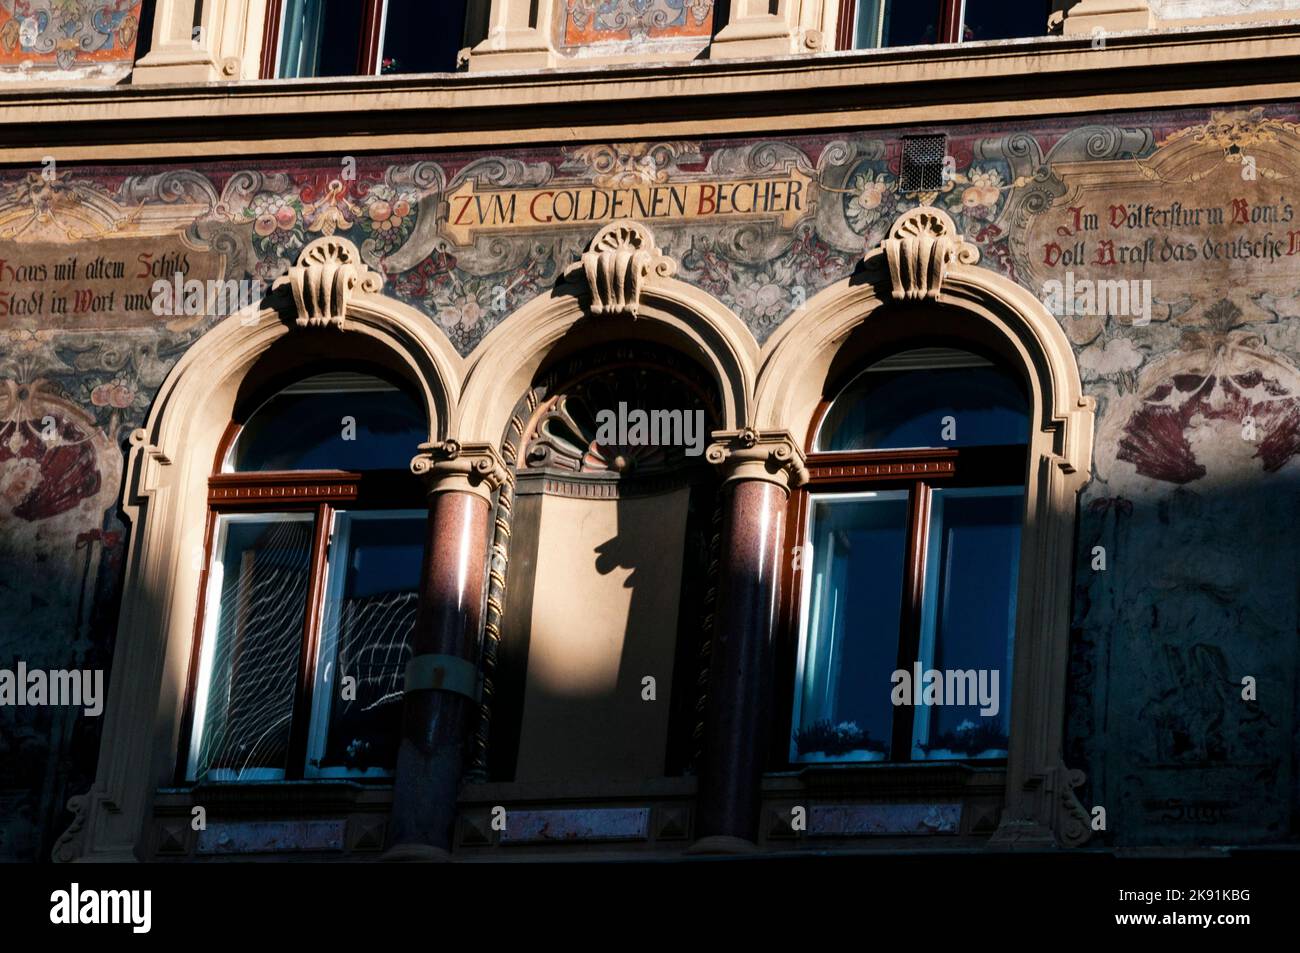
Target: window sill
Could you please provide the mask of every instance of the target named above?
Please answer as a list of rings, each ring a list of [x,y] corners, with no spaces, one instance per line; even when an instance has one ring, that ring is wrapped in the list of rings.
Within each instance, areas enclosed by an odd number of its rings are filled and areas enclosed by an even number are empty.
[[[462,807],[472,805],[529,802],[561,803],[691,797],[697,792],[697,781],[694,776],[657,778],[634,781],[523,781],[467,783],[463,786],[458,802]]]
[[[1005,787],[1007,770],[1005,759],[982,761],[911,762],[907,763],[869,762],[808,764],[764,773],[762,786],[764,793],[776,796],[793,793],[844,795],[859,797],[901,799],[968,794],[984,796]]]
[[[365,782],[341,779],[317,779],[313,780],[241,782],[215,782],[156,789],[153,813],[157,816],[189,813],[194,806],[203,806],[211,812],[225,816],[320,814],[357,809],[362,810],[381,808],[386,811],[392,797],[392,780],[388,779]]]

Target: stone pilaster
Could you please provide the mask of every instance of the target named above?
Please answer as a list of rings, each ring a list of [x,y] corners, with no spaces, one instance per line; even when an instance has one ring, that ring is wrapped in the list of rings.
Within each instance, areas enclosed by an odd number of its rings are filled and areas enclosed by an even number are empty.
[[[157,0],[150,51],[135,63],[131,78],[131,84],[189,83],[228,80],[255,79],[259,76],[261,34],[268,0],[206,0],[201,7],[197,25],[195,21],[196,0]]]
[[[543,69],[557,65],[559,57],[552,40],[553,4],[557,0],[535,0],[535,10],[532,0],[491,0],[487,37],[469,52],[469,71]]]
[[[752,848],[757,835],[762,770],[767,744],[773,637],[776,625],[788,489],[807,479],[801,450],[786,431],[761,432],[749,430],[716,433],[708,452],[708,460],[724,469],[724,506],[721,579],[718,596],[698,800],[697,841],[691,852],[735,852]]]
[[[478,638],[483,610],[491,494],[508,476],[497,450],[486,444],[463,444],[449,440],[423,446],[411,469],[427,479],[430,497],[429,526],[414,644],[414,656],[407,666],[402,729],[388,834],[389,860],[444,860],[451,846],[456,807],[477,702]]]

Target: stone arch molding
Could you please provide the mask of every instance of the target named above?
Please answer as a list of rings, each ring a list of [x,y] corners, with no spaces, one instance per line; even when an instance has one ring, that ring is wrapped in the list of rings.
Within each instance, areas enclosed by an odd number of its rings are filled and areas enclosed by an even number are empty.
[[[724,429],[744,428],[749,420],[760,351],[750,331],[729,308],[711,295],[673,277],[678,263],[659,249],[649,228],[631,220],[618,220],[600,229],[579,261],[568,267],[554,291],[534,298],[491,330],[467,360],[467,369],[454,429],[483,441],[498,444],[516,404],[548,357],[569,335],[593,342],[620,339],[652,340],[672,346],[701,365],[716,380],[721,398]]]
[[[240,387],[253,366],[277,344],[279,356],[377,354],[412,382],[425,406],[431,441],[443,439],[461,382],[461,360],[448,340],[421,312],[381,294],[383,277],[365,266],[355,245],[337,236],[308,243],[293,266],[263,301],[223,319],[191,345],[163,382],[144,425],[131,435],[121,504],[128,523],[128,559],[97,773],[90,791],[69,801],[75,820],[52,848],[54,860],[132,860],[147,842],[153,791],[169,783],[174,770],[199,585],[207,510],[207,482],[221,437],[233,413]]]
[[[1093,401],[1083,395],[1073,353],[1060,327],[1033,294],[977,265],[978,255],[940,209],[921,208],[903,215],[855,274],[816,295],[760,349],[745,324],[718,299],[673,277],[676,265],[641,223],[620,220],[603,227],[556,287],[513,312],[463,359],[429,317],[382,294],[383,276],[366,266],[353,243],[334,235],[311,242],[265,302],[223,320],[191,346],[164,381],[145,424],[132,435],[122,506],[130,524],[128,562],[98,769],[92,789],[69,802],[75,820],[53,848],[54,859],[132,859],[146,842],[152,792],[170,781],[177,749],[197,594],[206,512],[206,481],[240,384],[257,361],[286,336],[318,345],[338,334],[346,354],[352,341],[383,349],[421,391],[431,428],[412,465],[419,472],[493,462],[516,401],[560,344],[642,339],[668,344],[696,361],[718,381],[723,425],[709,459],[750,461],[746,474],[761,478],[775,467],[798,483],[803,440],[835,354],[848,335],[889,303],[901,317],[910,304],[930,302],[990,326],[1023,362],[1033,393],[1037,426],[1033,437],[1017,634],[1008,793],[999,838],[1016,843],[1078,843],[1087,838],[1088,820],[1071,791],[1083,778],[1061,764],[1064,676],[1075,498],[1090,469]],[[766,463],[756,464],[734,448],[761,446]]]
[[[1038,433],[1049,436],[1054,460],[1066,473],[1089,473],[1095,400],[1085,395],[1073,350],[1058,321],[1032,293],[993,271],[978,267],[979,249],[963,239],[949,216],[939,208],[919,207],[899,216],[880,246],[865,253],[857,273],[822,290],[782,325],[764,346],[754,399],[754,426],[764,428],[780,424],[801,435],[806,432],[824,388],[829,367],[842,344],[859,325],[882,319],[878,313],[885,306],[924,303],[945,306],[947,311],[992,331],[1019,360],[1033,394]],[[898,320],[906,320],[907,309],[896,307],[889,313]]]
[[[1032,293],[991,270],[978,267],[979,249],[964,240],[947,214],[939,209],[920,207],[899,217],[880,246],[866,253],[856,274],[823,290],[780,327],[764,348],[754,402],[755,426],[807,434],[837,353],[851,334],[866,325],[908,321],[917,305],[928,305],[953,327],[972,321],[1018,364],[1030,388],[1033,407],[1015,637],[1011,736],[1005,802],[992,844],[1003,847],[1083,844],[1090,835],[1090,818],[1072,791],[1086,780],[1081,772],[1069,770],[1063,762],[1066,675],[1077,495],[1090,475],[1096,400],[1084,394],[1073,350],[1057,320]]]
[[[644,336],[672,343],[697,359],[717,377],[729,426],[747,419],[759,348],[741,321],[716,299],[671,277],[677,264],[658,249],[648,228],[624,220],[603,228],[557,288],[506,318],[468,358],[462,358],[429,317],[383,294],[384,276],[365,265],[354,243],[335,235],[311,241],[264,301],[223,319],[190,346],[163,382],[144,425],[131,435],[122,503],[128,523],[128,569],[123,593],[103,735],[95,780],[90,790],[69,800],[74,820],[52,849],[54,860],[133,860],[147,849],[153,792],[171,782],[179,743],[207,516],[207,478],[242,384],[257,362],[276,346],[281,359],[301,341],[303,353],[381,354],[419,389],[429,420],[428,441],[413,450],[412,470],[436,481],[446,478],[491,489],[507,476],[490,465],[512,406],[556,343],[580,320],[598,321],[612,338]],[[498,479],[474,481],[487,467]]]

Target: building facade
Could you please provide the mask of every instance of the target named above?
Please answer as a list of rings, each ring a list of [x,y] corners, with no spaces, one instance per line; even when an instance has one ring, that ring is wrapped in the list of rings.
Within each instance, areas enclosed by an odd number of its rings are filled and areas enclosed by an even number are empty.
[[[1299,4],[1288,0],[933,0],[561,0],[327,4],[313,0],[0,0],[0,701],[0,857],[10,860],[555,859],[897,849],[1191,851],[1296,843],[1300,454]]]

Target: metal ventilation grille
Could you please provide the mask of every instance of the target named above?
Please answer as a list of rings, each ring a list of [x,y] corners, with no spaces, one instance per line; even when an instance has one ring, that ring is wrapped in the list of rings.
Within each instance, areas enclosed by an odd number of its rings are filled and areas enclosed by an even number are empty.
[[[901,174],[901,192],[937,191],[944,186],[944,161],[946,153],[946,135],[933,135],[904,137],[902,141]]]

